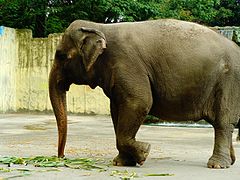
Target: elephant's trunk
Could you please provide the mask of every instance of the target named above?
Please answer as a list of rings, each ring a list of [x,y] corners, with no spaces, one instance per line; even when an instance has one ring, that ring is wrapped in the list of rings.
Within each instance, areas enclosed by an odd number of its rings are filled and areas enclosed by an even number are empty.
[[[59,77],[61,77],[60,67],[59,69],[56,64],[55,66],[55,63],[51,70],[49,78],[49,92],[51,103],[53,108],[57,123],[58,131],[58,157],[64,157],[64,150],[66,142],[67,132],[67,119],[66,100],[66,90],[62,90],[59,85]]]

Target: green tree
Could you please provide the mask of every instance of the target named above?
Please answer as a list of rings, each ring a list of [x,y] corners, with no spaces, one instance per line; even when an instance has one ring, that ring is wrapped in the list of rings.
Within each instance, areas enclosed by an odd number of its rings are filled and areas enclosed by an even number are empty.
[[[105,14],[105,18],[106,22],[110,22],[129,21],[141,21],[155,18],[161,15],[159,9],[160,7],[156,2],[147,0],[145,1],[138,0],[133,1],[123,0],[110,0],[110,5],[107,9],[107,10]]]
[[[212,25],[225,26],[240,26],[240,0],[221,0],[219,5],[216,7],[218,11],[217,10],[216,20],[211,23]]]
[[[172,18],[174,18],[182,20],[192,21],[204,24],[209,24],[213,20],[217,13],[217,10],[214,8],[219,4],[219,0],[167,0],[163,6],[163,17]]]
[[[77,19],[89,20],[97,22],[104,22],[105,20],[105,12],[106,12],[109,5],[110,5],[108,0],[74,0],[62,1],[52,0],[50,5],[49,7],[47,20],[46,25],[46,29],[47,33],[60,32],[61,32],[73,21]]]
[[[70,23],[76,19],[90,20],[92,21],[104,23],[110,23],[122,21],[138,21],[150,19],[156,17],[158,17],[159,13],[159,7],[157,3],[152,2],[132,0],[133,1],[125,0],[83,0],[81,1],[73,0],[67,3],[65,2],[60,3],[57,1],[53,1],[50,8],[50,12],[47,21],[47,32],[50,33],[55,32],[56,29],[61,30],[65,27],[67,27]],[[58,19],[60,20],[57,26],[54,22]]]
[[[39,36],[44,36],[45,34],[45,29],[46,11],[48,3],[48,0],[42,0],[40,4],[38,0],[2,0],[0,3],[0,25],[3,25],[16,28],[28,28],[33,30],[33,34]]]

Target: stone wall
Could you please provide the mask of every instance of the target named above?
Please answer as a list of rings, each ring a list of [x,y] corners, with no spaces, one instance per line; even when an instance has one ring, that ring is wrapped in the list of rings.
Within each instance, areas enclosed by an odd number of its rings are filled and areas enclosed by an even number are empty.
[[[32,34],[30,30],[17,30],[1,26],[0,27],[0,106],[0,112],[5,113],[5,112],[34,111],[40,111],[44,112],[52,110],[50,103],[48,92],[48,76],[53,60],[56,47],[61,37],[61,34],[51,34],[46,38],[32,38]],[[70,91],[67,94],[67,99],[68,111],[74,113],[109,114],[109,101],[100,88],[93,90],[88,86],[79,86],[71,85]],[[240,27],[223,27],[225,28],[216,27],[212,28],[230,39],[232,39],[239,43],[240,41]]]

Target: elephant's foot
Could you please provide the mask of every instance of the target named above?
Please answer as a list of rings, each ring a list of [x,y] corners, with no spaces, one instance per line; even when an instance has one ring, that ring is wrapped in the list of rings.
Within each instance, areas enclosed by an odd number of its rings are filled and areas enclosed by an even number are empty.
[[[122,154],[118,153],[120,154],[114,158],[113,161],[113,165],[118,166],[136,166],[136,162],[133,158],[133,157],[129,155]]]
[[[146,159],[149,154],[151,145],[148,143],[136,141],[130,145],[122,145],[120,148],[119,155],[113,160],[113,164],[117,166],[135,166],[137,162],[139,165],[143,165]]]
[[[207,166],[208,166],[208,168],[218,169],[229,168],[231,164],[233,164],[235,160],[230,158],[230,156],[228,157],[224,156],[220,156],[214,155],[209,159]]]
[[[136,141],[135,144],[136,151],[133,155],[136,160],[136,161],[139,165],[143,165],[145,161],[149,154],[151,146],[149,143],[142,142]]]

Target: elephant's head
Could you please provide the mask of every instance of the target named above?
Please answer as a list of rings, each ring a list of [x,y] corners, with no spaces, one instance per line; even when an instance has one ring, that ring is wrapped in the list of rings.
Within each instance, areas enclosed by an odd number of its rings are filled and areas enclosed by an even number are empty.
[[[102,54],[104,49],[106,48],[106,39],[103,33],[95,29],[87,28],[82,27],[77,29],[70,29],[65,32],[61,41],[56,51],[53,67],[52,67],[49,78],[49,90],[50,98],[54,112],[57,121],[58,131],[58,156],[63,158],[64,154],[64,149],[66,141],[67,132],[66,95],[66,91],[68,91],[70,86],[72,83],[79,84],[87,84],[91,85],[93,70],[94,72],[94,66],[100,54]]]

